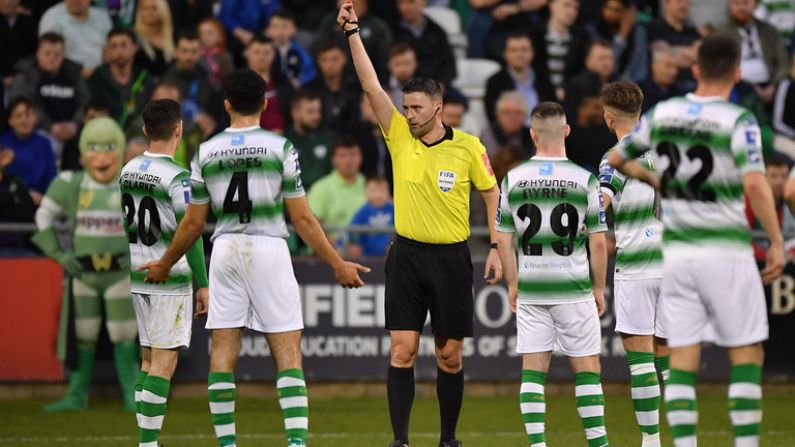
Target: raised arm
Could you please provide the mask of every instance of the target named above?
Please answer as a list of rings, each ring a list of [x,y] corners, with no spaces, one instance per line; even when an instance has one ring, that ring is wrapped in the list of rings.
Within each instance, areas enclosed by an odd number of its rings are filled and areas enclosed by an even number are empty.
[[[394,107],[390,98],[381,85],[374,67],[366,51],[358,31],[358,24],[353,22],[359,22],[354,9],[352,0],[346,0],[340,9],[337,20],[338,24],[348,33],[355,29],[348,37],[350,48],[355,69],[363,90],[374,111],[376,118],[384,133],[388,134]]]

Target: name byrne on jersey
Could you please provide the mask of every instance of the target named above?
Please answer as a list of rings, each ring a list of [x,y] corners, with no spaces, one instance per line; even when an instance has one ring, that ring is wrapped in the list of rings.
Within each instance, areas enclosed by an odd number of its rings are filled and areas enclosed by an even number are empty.
[[[124,189],[135,190],[146,193],[154,193],[156,187],[161,181],[161,177],[154,175],[141,172],[127,171],[122,174],[121,184]]]
[[[529,199],[542,199],[557,198],[564,199],[568,197],[569,189],[577,190],[579,185],[574,181],[558,179],[536,179],[532,180],[523,180],[517,183],[517,187],[522,189],[523,197]]]
[[[257,156],[263,156],[267,153],[267,149],[263,147],[243,147],[241,148],[236,148],[222,149],[212,152],[208,155],[208,159],[218,159],[219,166],[219,170],[239,168],[244,167],[249,168],[262,166],[262,158]],[[233,157],[240,157],[238,158],[231,158]]]

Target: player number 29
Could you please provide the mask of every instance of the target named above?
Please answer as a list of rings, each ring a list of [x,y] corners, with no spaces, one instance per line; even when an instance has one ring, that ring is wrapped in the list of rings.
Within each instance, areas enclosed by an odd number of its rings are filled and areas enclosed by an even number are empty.
[[[550,214],[549,221],[553,233],[563,239],[558,239],[551,242],[550,246],[555,253],[561,256],[568,256],[573,253],[574,241],[577,235],[579,219],[579,213],[575,207],[567,203],[562,203],[555,207]],[[529,223],[521,238],[521,247],[525,256],[541,256],[544,244],[532,241],[539,231],[542,224],[542,212],[539,207],[533,204],[524,204],[517,210],[517,215],[521,220],[529,219]],[[564,216],[566,216],[566,221],[564,224]]]

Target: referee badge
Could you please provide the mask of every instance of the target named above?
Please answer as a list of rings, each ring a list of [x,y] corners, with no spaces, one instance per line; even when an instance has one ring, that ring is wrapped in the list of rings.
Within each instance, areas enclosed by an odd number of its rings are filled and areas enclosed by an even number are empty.
[[[455,183],[456,178],[456,174],[452,171],[440,170],[438,176],[438,184],[442,192],[449,192],[453,187]]]

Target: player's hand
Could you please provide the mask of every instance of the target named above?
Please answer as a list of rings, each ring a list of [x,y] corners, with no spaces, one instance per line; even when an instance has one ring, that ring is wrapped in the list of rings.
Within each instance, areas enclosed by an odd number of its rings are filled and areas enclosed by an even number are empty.
[[[509,303],[511,309],[513,313],[517,313],[518,290],[518,285],[513,285],[508,287],[508,291]]]
[[[342,286],[346,288],[357,288],[364,285],[364,281],[359,277],[359,273],[368,273],[372,270],[357,263],[349,262],[343,262],[340,266],[334,269],[336,280]]]
[[[196,302],[194,314],[194,318],[199,317],[197,316],[207,315],[208,311],[209,299],[209,289],[206,287],[197,290],[196,295]]]
[[[337,23],[344,29],[345,22],[357,22],[358,18],[355,12],[354,7],[352,0],[345,0],[342,5],[339,12],[337,19]]]
[[[162,260],[156,260],[140,266],[135,270],[140,271],[148,271],[147,275],[145,279],[145,283],[152,283],[156,284],[165,283],[168,277],[171,268],[165,264]]]
[[[779,243],[772,244],[767,251],[767,258],[765,266],[761,272],[761,274],[764,284],[769,284],[774,280],[781,276],[785,265],[785,257],[783,244]]]
[[[604,315],[606,308],[604,296],[604,291],[598,291],[594,290],[594,295],[598,313],[599,317],[601,317]]]
[[[490,285],[494,285],[498,283],[502,278],[502,268],[501,263],[498,252],[494,249],[490,249],[489,254],[486,261],[484,273],[484,280]],[[494,274],[490,279],[489,276],[493,270]]]

